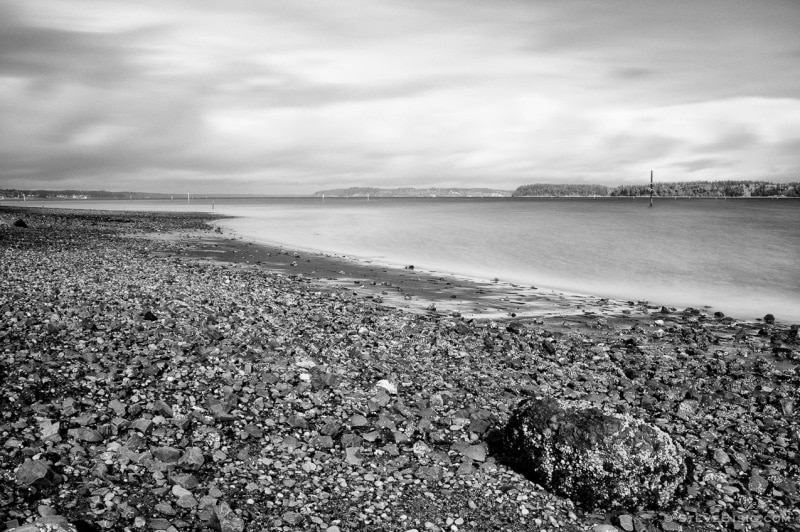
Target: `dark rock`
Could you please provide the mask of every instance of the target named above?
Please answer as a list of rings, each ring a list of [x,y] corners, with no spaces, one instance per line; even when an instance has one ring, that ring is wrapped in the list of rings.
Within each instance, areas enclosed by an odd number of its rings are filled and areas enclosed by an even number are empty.
[[[144,320],[151,321],[155,321],[158,319],[156,315],[152,312],[149,310],[144,313],[143,318]]]
[[[18,219],[12,224],[16,227],[23,228],[28,228],[28,227],[27,223],[23,220],[22,219]]]
[[[664,507],[669,503],[685,476],[686,470],[681,452],[666,433],[630,416],[612,413],[607,414],[596,408],[563,407],[553,399],[528,399],[522,401],[513,413],[505,429],[505,450],[515,466],[534,480],[555,492],[570,498],[578,505],[588,509],[613,507],[634,508],[641,506]]]
[[[168,404],[161,400],[155,400],[153,408],[153,412],[164,417],[169,419],[174,417],[174,413],[172,409]]]
[[[16,480],[18,484],[25,486],[50,486],[55,485],[61,482],[62,477],[53,470],[48,462],[41,460],[34,460],[27,458],[19,467],[16,472]]]
[[[152,451],[153,457],[162,462],[167,463],[177,463],[183,454],[181,450],[174,447],[164,446],[166,447],[158,447]]]
[[[763,319],[766,324],[774,324],[775,322],[775,318],[773,314],[766,314]]]
[[[87,521],[82,519],[72,521],[72,524],[75,528],[77,532],[99,532],[100,529],[98,527]]]
[[[525,331],[525,325],[519,322],[509,322],[506,328],[509,332],[516,334],[520,334]]]
[[[545,339],[542,344],[544,348],[549,354],[553,355],[556,353],[556,349],[552,342],[546,339]]]

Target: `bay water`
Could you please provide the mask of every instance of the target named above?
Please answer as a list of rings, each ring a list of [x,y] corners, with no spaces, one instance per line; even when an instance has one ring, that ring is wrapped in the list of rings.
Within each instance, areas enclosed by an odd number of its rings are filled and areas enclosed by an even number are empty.
[[[526,286],[679,307],[705,307],[742,319],[753,319],[772,312],[782,322],[800,323],[800,199],[658,199],[651,209],[646,199],[616,198],[323,198],[304,198],[193,199],[191,203],[164,201],[96,201],[47,202],[55,206],[144,210],[212,211],[236,217],[215,223],[250,240],[284,246],[292,250],[316,250],[398,267],[413,265],[420,269],[486,280],[496,279]]]

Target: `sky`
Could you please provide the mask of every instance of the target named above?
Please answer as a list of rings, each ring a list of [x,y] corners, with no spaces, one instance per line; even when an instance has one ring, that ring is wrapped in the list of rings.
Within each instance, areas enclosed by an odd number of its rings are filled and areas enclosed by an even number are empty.
[[[800,181],[800,3],[796,0],[459,0],[182,0],[0,0],[0,188],[91,189],[185,193],[303,194],[347,186],[486,187],[510,190],[528,183],[594,183],[611,185],[648,182],[650,169],[660,181],[741,179]]]

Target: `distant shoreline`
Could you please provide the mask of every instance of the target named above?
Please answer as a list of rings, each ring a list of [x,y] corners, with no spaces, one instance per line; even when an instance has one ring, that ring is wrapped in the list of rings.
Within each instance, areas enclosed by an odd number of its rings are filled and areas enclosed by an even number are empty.
[[[553,197],[648,197],[652,194],[654,198],[725,198],[756,197],[781,198],[800,197],[800,182],[780,182],[745,180],[699,181],[653,181],[648,184],[622,184],[614,186],[596,184],[552,183],[541,182],[519,186],[513,190],[499,189],[488,187],[402,187],[388,188],[363,186],[322,190],[307,194],[264,194],[200,193],[192,189],[168,193],[84,190],[0,189],[0,199],[28,198],[33,200],[52,199],[154,200],[204,198],[209,199],[305,197],[332,197],[375,198],[383,197],[410,198],[440,197],[457,198]]]

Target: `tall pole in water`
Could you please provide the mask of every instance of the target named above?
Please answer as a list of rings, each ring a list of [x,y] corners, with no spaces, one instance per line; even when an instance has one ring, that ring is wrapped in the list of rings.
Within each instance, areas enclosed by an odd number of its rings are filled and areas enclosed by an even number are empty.
[[[650,202],[649,206],[652,207],[653,205],[653,195],[654,191],[653,184],[653,172],[651,169],[651,173],[650,192]]]

